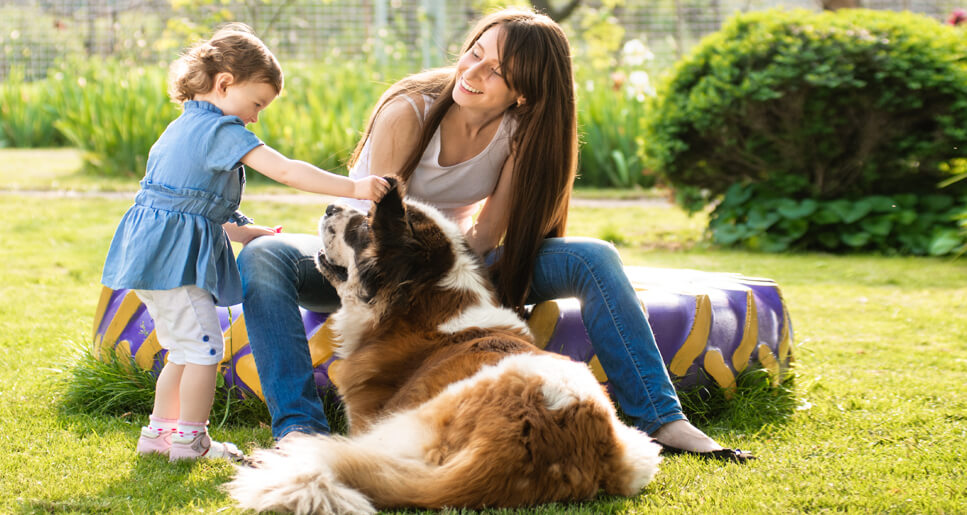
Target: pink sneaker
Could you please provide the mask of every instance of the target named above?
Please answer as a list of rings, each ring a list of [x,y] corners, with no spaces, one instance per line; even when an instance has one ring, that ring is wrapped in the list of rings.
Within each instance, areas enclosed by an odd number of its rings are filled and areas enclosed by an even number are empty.
[[[178,460],[203,458],[207,459],[226,458],[236,461],[240,460],[245,456],[234,444],[227,442],[218,442],[211,440],[208,434],[204,432],[193,437],[176,435],[171,438],[171,444],[169,456],[169,461],[173,462]]]
[[[141,433],[137,445],[137,452],[142,455],[157,454],[168,455],[172,442],[172,435],[173,431],[153,431],[146,427],[142,427]]]

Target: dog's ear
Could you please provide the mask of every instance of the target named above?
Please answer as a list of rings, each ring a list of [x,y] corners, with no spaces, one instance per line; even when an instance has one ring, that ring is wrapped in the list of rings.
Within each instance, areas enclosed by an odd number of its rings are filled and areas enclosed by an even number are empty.
[[[403,203],[401,186],[397,179],[393,177],[388,176],[384,177],[390,184],[390,189],[374,207],[372,226],[374,231],[382,232],[385,234],[394,231],[400,234],[405,228],[405,208]]]

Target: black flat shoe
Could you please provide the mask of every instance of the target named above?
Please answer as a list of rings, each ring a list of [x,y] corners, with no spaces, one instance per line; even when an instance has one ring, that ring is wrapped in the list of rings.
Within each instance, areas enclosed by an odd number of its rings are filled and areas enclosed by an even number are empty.
[[[739,449],[733,449],[725,448],[718,450],[702,452],[687,450],[663,444],[656,441],[662,447],[662,454],[671,455],[691,455],[710,460],[739,463],[744,463],[758,458],[747,451],[743,451]]]

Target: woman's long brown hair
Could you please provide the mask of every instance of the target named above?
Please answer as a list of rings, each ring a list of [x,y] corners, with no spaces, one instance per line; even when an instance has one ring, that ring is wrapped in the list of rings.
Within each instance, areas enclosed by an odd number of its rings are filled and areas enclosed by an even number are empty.
[[[518,123],[510,145],[515,159],[507,228],[503,238],[503,247],[491,270],[502,303],[521,311],[530,289],[535,259],[545,238],[564,236],[570,196],[577,168],[577,139],[576,104],[569,43],[561,28],[549,18],[529,10],[501,10],[482,19],[470,34],[460,54],[468,52],[480,36],[491,27],[498,26],[502,29],[503,43],[500,67],[510,88],[525,98],[525,103],[511,107],[505,115],[514,117]],[[454,66],[415,74],[396,83],[382,96],[350,161],[350,168],[357,161],[375,120],[388,101],[403,94],[424,94],[436,98],[423,125],[420,141],[397,175],[404,181],[409,180],[445,114],[453,104],[452,92],[457,79]]]

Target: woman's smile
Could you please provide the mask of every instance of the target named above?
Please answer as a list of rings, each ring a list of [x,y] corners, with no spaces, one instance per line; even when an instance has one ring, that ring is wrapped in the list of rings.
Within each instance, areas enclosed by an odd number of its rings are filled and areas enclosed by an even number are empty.
[[[468,93],[473,94],[482,94],[484,91],[473,88],[462,76],[459,82],[460,87]]]

